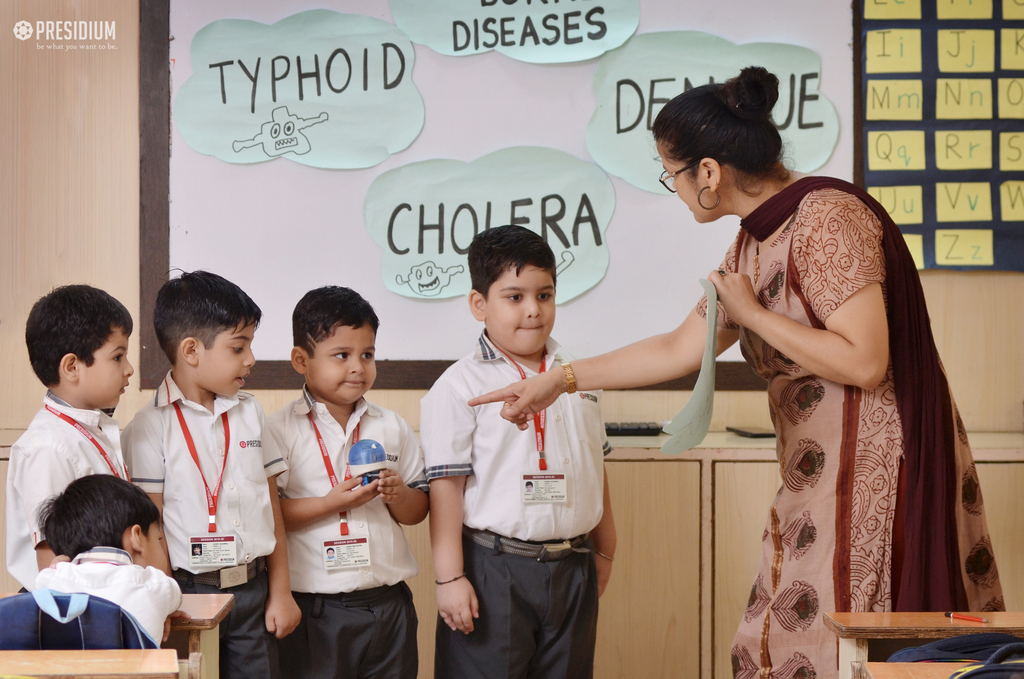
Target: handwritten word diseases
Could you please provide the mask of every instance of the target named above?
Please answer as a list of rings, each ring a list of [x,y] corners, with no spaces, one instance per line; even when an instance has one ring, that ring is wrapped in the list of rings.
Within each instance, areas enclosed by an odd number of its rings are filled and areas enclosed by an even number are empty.
[[[408,147],[423,128],[424,106],[412,78],[415,54],[411,43],[397,27],[369,16],[344,14],[326,10],[315,10],[293,15],[270,26],[253,21],[223,20],[211,23],[197,33],[191,45],[191,74],[179,90],[175,103],[175,121],[186,142],[197,151],[233,163],[256,163],[283,157],[306,165],[328,168],[367,168]]]
[[[773,119],[785,143],[787,164],[797,171],[810,172],[825,164],[835,147],[839,132],[838,117],[832,103],[817,90],[822,77],[819,57],[811,50],[793,45],[770,43],[736,45],[710,34],[690,31],[639,34],[621,48],[605,55],[599,61],[594,78],[596,109],[587,127],[587,148],[602,168],[638,187],[656,193],[665,193],[657,180],[662,167],[652,150],[651,127],[662,107],[679,93],[708,83],[721,82],[738,74],[742,68],[751,64],[760,64],[779,77],[780,96],[773,112]]]
[[[389,0],[395,22],[416,42],[427,45],[439,53],[454,56],[470,55],[495,50],[515,59],[533,63],[556,63],[587,60],[623,44],[635,31],[639,22],[639,0]]]
[[[608,177],[597,166],[560,151],[536,147],[517,147],[500,150],[469,163],[450,160],[431,160],[409,164],[384,173],[371,184],[364,205],[364,222],[370,234],[382,249],[383,283],[395,293],[412,298],[445,298],[465,295],[471,289],[465,255],[474,236],[490,228],[515,223],[540,233],[553,249],[558,263],[558,303],[566,302],[597,284],[606,273],[609,257],[605,233],[614,210],[614,192]]]

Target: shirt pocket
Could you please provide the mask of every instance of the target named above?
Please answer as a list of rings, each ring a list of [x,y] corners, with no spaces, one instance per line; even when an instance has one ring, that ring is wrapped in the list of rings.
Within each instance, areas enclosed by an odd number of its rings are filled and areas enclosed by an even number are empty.
[[[604,425],[600,402],[598,394],[579,391],[569,397],[580,399],[581,403],[575,406],[574,411],[578,419],[578,428],[577,435],[579,439],[588,445],[596,447],[600,450]]]
[[[239,457],[240,469],[243,477],[250,481],[263,484],[267,484],[267,477],[264,466],[262,451],[260,447],[250,445],[246,449],[236,451]]]

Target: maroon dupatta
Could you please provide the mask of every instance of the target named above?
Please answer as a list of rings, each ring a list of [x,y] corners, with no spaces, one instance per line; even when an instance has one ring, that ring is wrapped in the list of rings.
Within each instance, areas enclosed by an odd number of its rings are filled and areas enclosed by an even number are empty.
[[[878,217],[882,226],[882,245],[885,261],[889,346],[897,404],[903,430],[905,495],[898,504],[904,508],[903,516],[896,515],[895,522],[903,521],[904,553],[901,573],[892,573],[894,597],[893,611],[948,611],[969,610],[961,571],[956,519],[957,486],[954,420],[948,386],[934,342],[920,278],[901,232],[881,204],[860,188],[845,181],[824,177],[807,177],[797,181],[770,198],[741,221],[741,227],[760,242],[766,239],[794,213],[803,197],[820,189],[835,189],[857,197]]]

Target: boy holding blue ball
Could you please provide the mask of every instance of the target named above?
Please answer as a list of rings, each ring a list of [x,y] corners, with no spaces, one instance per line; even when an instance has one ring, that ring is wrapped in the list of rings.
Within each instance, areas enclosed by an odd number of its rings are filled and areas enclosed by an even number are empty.
[[[406,580],[419,571],[400,524],[415,525],[424,519],[428,510],[427,484],[417,439],[411,427],[397,414],[368,402],[364,397],[375,381],[374,346],[379,320],[368,302],[349,288],[330,286],[307,292],[293,311],[292,365],[305,379],[302,396],[267,418],[263,444],[286,461],[289,469],[277,478],[288,543],[292,593],[303,614],[297,630],[280,642],[281,673],[291,677],[416,677],[418,668],[416,637],[417,619]]]

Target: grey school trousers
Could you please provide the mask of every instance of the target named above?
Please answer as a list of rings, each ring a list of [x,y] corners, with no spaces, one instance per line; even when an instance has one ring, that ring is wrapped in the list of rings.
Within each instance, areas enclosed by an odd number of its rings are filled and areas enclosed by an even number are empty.
[[[438,616],[436,634],[435,679],[491,678],[496,679],[591,678],[593,671],[598,603],[596,566],[593,553],[574,553],[561,561],[539,562],[534,559],[506,554],[479,545],[463,535],[464,562],[467,576],[474,588],[479,602],[480,617],[474,621],[474,631],[467,635],[451,630]]]
[[[175,577],[183,593],[229,593],[235,595],[233,608],[219,626],[220,636],[220,675],[222,679],[279,679],[278,640],[266,630],[265,613],[268,591],[268,575],[266,571],[258,573],[256,577],[243,585],[223,590],[215,586],[188,582],[188,573],[175,570]]]
[[[292,592],[302,614],[302,621],[293,633],[280,641],[281,675],[288,679],[415,679],[418,671],[418,660],[416,635],[418,622],[409,587],[402,583],[349,593],[319,594]]]

